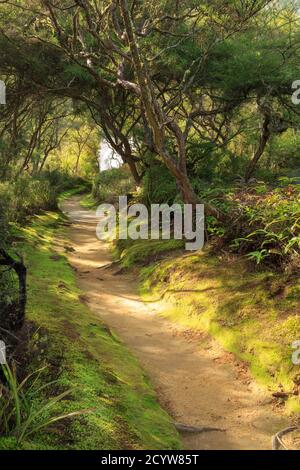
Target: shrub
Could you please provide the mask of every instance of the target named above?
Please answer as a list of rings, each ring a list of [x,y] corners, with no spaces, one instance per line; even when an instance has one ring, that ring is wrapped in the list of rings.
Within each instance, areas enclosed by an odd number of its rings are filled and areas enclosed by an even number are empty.
[[[178,199],[178,191],[174,177],[170,173],[166,168],[167,167],[157,164],[148,168],[143,179],[142,191],[140,197],[143,203],[148,205],[164,203],[169,204],[173,204],[174,201]]]
[[[297,258],[299,262],[300,250],[300,190],[299,186],[288,185],[280,188],[270,189],[265,186],[260,185],[253,188],[252,191],[241,191],[231,196],[233,205],[231,216],[233,222],[231,227],[235,227],[234,238],[231,245],[233,249],[240,253],[244,253],[258,264],[265,262],[282,267],[289,268],[293,265],[299,267],[299,263],[294,263]]]
[[[18,280],[14,272],[4,267],[0,266],[0,327],[6,329],[10,328],[11,319],[17,310],[19,305],[18,286]],[[0,341],[2,338],[2,330],[0,330]]]
[[[2,245],[3,246],[8,236],[8,231],[9,211],[12,194],[11,189],[8,184],[0,183],[0,246]]]
[[[27,215],[33,214],[39,210],[44,209],[54,209],[56,206],[56,194],[57,196],[56,188],[51,186],[49,181],[43,178],[41,179],[35,179],[28,177],[22,177],[17,180],[13,187],[14,193],[13,192],[12,209],[18,219],[19,215],[22,218]]]
[[[26,216],[31,215],[41,210],[51,210],[57,208],[57,198],[60,193],[77,185],[82,184],[82,180],[78,178],[72,178],[68,175],[57,171],[45,172],[35,178],[27,174],[21,176],[14,182],[10,182],[0,183],[0,214],[1,226],[3,223],[7,225],[7,221],[14,222],[18,222],[23,221]]]
[[[263,182],[256,182],[250,186],[240,185],[209,188],[197,191],[202,200],[210,202],[220,209],[225,216],[225,221],[221,222],[212,216],[206,216],[206,231],[216,250],[227,249],[246,256],[257,264],[265,263],[277,268],[293,271],[300,268],[300,185],[292,179],[282,177],[277,183],[277,187],[271,186]]]
[[[7,251],[11,241],[10,232],[10,223],[23,222],[26,217],[42,210],[49,210],[57,208],[57,197],[62,191],[83,182],[77,178],[72,178],[66,174],[55,171],[43,173],[37,177],[31,177],[29,174],[23,175],[13,182],[0,183],[0,248]],[[17,303],[18,281],[12,271],[6,266],[0,266],[0,326],[7,326],[7,322],[16,309]]]
[[[96,177],[93,184],[92,193],[93,198],[99,203],[105,202],[110,203],[117,203],[119,195],[126,195],[134,190],[134,182],[132,177],[128,168],[124,166],[121,167],[103,171]]]

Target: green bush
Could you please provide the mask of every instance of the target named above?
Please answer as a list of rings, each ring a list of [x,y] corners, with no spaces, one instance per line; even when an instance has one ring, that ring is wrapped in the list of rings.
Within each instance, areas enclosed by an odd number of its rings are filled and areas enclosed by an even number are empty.
[[[92,189],[92,195],[97,203],[117,203],[119,195],[126,195],[134,190],[134,182],[132,177],[128,168],[124,166],[121,167],[103,171],[95,178]]]
[[[37,177],[32,177],[29,175],[23,175],[13,182],[6,182],[0,183],[0,248],[7,250],[11,243],[11,223],[23,223],[27,216],[32,215],[42,210],[51,210],[57,208],[57,197],[62,191],[82,182],[56,170],[55,172],[45,172]],[[5,326],[11,314],[16,308],[18,298],[17,294],[18,290],[18,281],[12,271],[0,266],[0,325]]]
[[[8,236],[8,228],[9,214],[9,210],[11,198],[11,189],[8,184],[0,183],[0,247],[4,244]]]
[[[57,208],[57,197],[61,192],[77,185],[82,184],[82,180],[78,178],[72,178],[66,174],[55,171],[53,172],[45,172],[37,177],[33,177],[29,175],[22,175],[14,182],[10,182],[0,183],[0,216],[1,224],[7,225],[7,221],[14,222],[18,222],[23,221],[26,216],[31,215],[41,210],[52,210]]]
[[[85,187],[90,190],[90,184],[85,180],[80,177],[70,175],[67,171],[55,170],[46,170],[39,175],[39,180],[47,180],[51,187],[55,189],[56,193],[60,193],[66,191],[75,187]]]
[[[226,216],[222,222],[211,216],[206,216],[206,232],[215,250],[226,249],[246,256],[257,264],[267,264],[274,268],[284,269],[288,271],[294,271],[300,269],[300,186],[294,179],[282,178],[277,183],[277,188],[264,182],[258,182],[249,186],[237,184],[233,185],[225,185],[212,188],[199,188],[198,193],[203,201],[207,201],[216,206]]]
[[[268,147],[263,158],[262,164],[266,167],[270,169],[270,166],[273,172],[285,169],[289,172],[292,172],[294,168],[299,177],[300,171],[300,137],[299,132],[293,129],[289,129],[289,130],[282,134],[273,138]]]
[[[142,189],[141,193],[139,197],[143,203],[147,205],[164,203],[171,204],[179,198],[178,191],[174,177],[170,173],[166,168],[167,167],[157,164],[148,168],[144,176],[143,180]]]
[[[258,264],[263,262],[267,262],[277,266],[292,270],[299,269],[300,265],[300,189],[298,185],[288,185],[280,188],[270,189],[264,185],[260,185],[252,188],[252,191],[242,191],[231,196],[233,205],[231,213],[232,227],[235,227],[235,232],[228,231],[229,235],[234,233],[234,239],[231,244],[232,248],[240,253],[244,253]]]
[[[12,208],[17,217],[19,216],[23,217],[24,216],[33,214],[37,211],[43,209],[54,209],[56,206],[56,197],[57,195],[56,188],[51,186],[50,182],[44,178],[40,179],[35,179],[28,177],[22,177],[16,181],[16,182],[13,186],[13,193]]]

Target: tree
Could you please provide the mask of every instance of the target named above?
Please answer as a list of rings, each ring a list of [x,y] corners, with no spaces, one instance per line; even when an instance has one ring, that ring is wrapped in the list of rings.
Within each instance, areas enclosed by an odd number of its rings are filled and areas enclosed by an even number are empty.
[[[243,109],[268,96],[277,102],[289,93],[290,70],[296,61],[292,58],[298,36],[294,33],[295,15],[293,10],[288,10],[288,22],[281,28],[283,7],[273,8],[276,3],[269,0],[246,1],[236,0],[225,2],[220,0],[171,2],[167,0],[147,2],[120,0],[97,2],[77,0],[71,5],[65,1],[55,4],[49,0],[38,0],[29,5],[22,2],[14,6],[15,11],[22,9],[26,22],[15,21],[13,34],[2,33],[2,40],[8,49],[0,68],[5,72],[14,70],[17,77],[22,76],[28,88],[48,96],[65,97],[81,102],[90,112],[112,147],[129,166],[137,184],[141,181],[145,165],[145,154],[162,161],[176,180],[184,201],[194,204],[200,201],[192,186],[187,169],[187,149],[193,138],[213,140],[217,146],[227,148],[235,137],[243,131]],[[248,171],[252,173],[269,140],[269,126],[265,124],[257,133],[258,144]],[[216,208],[207,205],[207,212],[220,216]],[[272,50],[267,39],[268,35],[275,39]],[[279,25],[283,34],[281,38],[277,33]],[[269,73],[273,67],[279,75]],[[261,114],[261,106],[257,111]]]

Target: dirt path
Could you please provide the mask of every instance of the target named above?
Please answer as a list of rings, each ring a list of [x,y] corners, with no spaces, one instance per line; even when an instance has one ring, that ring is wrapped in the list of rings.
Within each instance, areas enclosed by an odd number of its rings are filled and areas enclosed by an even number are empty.
[[[76,268],[79,287],[84,291],[89,307],[101,317],[123,340],[139,359],[157,391],[161,403],[178,422],[196,426],[206,425],[226,429],[226,432],[214,432],[198,434],[182,434],[183,445],[185,449],[270,449],[272,434],[286,425],[286,421],[270,404],[268,398],[247,376],[241,377],[241,372],[214,342],[204,348],[201,344],[200,338],[188,339],[178,326],[170,323],[158,315],[159,304],[146,304],[140,300],[136,292],[137,280],[133,275],[116,274],[116,269],[98,269],[111,261],[107,245],[97,239],[95,233],[96,221],[93,212],[81,209],[78,196],[62,203],[62,208],[72,222],[69,233],[71,244],[75,251],[69,254],[70,263]]]

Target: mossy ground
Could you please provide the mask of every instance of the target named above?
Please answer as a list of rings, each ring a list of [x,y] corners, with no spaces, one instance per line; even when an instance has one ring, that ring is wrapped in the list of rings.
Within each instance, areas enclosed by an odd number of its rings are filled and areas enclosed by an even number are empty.
[[[218,340],[225,350],[232,352],[235,356],[247,363],[253,375],[260,383],[276,390],[281,383],[285,391],[292,392],[294,385],[293,379],[300,373],[300,367],[292,363],[292,342],[300,338],[300,326],[299,305],[300,283],[299,277],[290,278],[275,272],[251,269],[243,259],[225,256],[218,257],[207,251],[201,253],[189,254],[184,253],[143,268],[141,272],[141,292],[145,299],[150,300],[162,296],[166,302],[165,316],[192,329],[205,331]],[[300,412],[300,401],[298,396],[291,396],[287,402],[287,411]]]
[[[285,391],[292,393],[285,405],[288,412],[300,412],[300,400],[298,395],[293,396],[294,380],[300,373],[300,367],[292,363],[292,343],[300,338],[300,279],[272,271],[256,268],[243,258],[226,255],[217,256],[207,249],[202,252],[188,253],[181,250],[178,241],[119,240],[115,245],[114,250],[115,257],[119,256],[122,267],[130,268],[140,266],[140,290],[143,297],[147,301],[163,299],[165,303],[163,314],[169,319],[179,323],[190,329],[205,331],[218,341],[226,351],[233,353],[236,357],[245,362],[259,383],[274,390],[281,384]]]
[[[125,268],[131,268],[137,265],[146,265],[162,258],[168,253],[175,252],[183,248],[183,241],[171,239],[169,240],[132,240],[128,239],[126,240],[118,240],[113,246],[112,253],[115,260],[119,260],[122,267]]]
[[[31,398],[34,406],[47,399],[47,394],[56,395],[71,388],[71,396],[57,403],[55,411],[57,415],[88,409],[88,413],[62,421],[48,429],[32,435],[30,442],[24,442],[19,447],[29,449],[173,449],[180,448],[179,438],[169,416],[160,408],[153,390],[134,356],[125,347],[82,302],[81,293],[76,286],[74,273],[67,260],[65,255],[61,250],[68,250],[68,242],[64,240],[65,228],[65,220],[61,214],[48,212],[35,217],[27,227],[20,229],[18,251],[23,253],[28,270],[28,291],[27,321],[34,324],[35,332],[30,341],[29,349],[31,370],[42,365],[47,365],[39,380],[44,383],[55,378],[55,385],[42,394]],[[14,438],[0,439],[0,448],[17,448]],[[54,247],[60,246],[60,254],[55,253]]]

